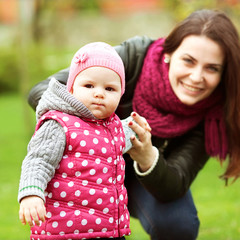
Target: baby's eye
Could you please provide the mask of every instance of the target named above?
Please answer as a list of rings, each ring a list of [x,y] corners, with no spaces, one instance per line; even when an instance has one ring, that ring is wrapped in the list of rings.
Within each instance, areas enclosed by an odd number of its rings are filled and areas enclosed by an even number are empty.
[[[86,84],[85,87],[88,88],[93,88],[93,85],[91,84]]]
[[[106,87],[106,90],[109,91],[114,91],[114,88],[110,87]]]

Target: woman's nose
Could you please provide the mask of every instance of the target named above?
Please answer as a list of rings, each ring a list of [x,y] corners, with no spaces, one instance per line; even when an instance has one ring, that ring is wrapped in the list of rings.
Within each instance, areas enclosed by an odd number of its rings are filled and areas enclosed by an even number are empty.
[[[204,78],[203,76],[203,72],[201,68],[194,68],[191,73],[190,75],[190,79],[194,82],[202,82]]]

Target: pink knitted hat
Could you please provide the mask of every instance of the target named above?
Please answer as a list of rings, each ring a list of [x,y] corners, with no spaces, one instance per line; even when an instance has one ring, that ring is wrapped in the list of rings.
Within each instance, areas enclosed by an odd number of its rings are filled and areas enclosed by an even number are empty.
[[[80,72],[88,68],[93,67],[105,67],[112,70],[118,74],[120,78],[121,82],[121,95],[123,95],[125,88],[125,73],[124,66],[122,60],[114,48],[108,44],[103,42],[95,42],[86,45],[79,49],[74,56],[71,62],[68,79],[67,84],[67,89],[70,93],[75,79]]]

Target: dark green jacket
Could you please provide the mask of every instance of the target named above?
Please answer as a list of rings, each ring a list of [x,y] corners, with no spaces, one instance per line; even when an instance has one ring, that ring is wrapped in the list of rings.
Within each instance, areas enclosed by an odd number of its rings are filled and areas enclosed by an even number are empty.
[[[138,176],[138,178],[145,188],[161,201],[171,201],[183,195],[189,188],[191,184],[200,170],[205,164],[209,157],[206,153],[205,149],[203,124],[202,123],[194,129],[183,135],[172,139],[163,139],[152,136],[153,145],[159,148],[160,152],[158,163],[149,175],[142,177]],[[138,37],[138,36],[128,40],[117,46],[115,48],[123,60],[125,68],[126,80],[126,90],[123,96],[117,111],[118,116],[122,119],[128,117],[132,110],[132,98],[136,83],[142,67],[143,61],[149,45],[154,41],[147,37]],[[35,109],[42,94],[46,89],[50,78],[49,78],[37,84],[31,89],[28,100],[33,109]],[[66,83],[69,69],[65,69],[53,75],[56,79],[63,83]]]

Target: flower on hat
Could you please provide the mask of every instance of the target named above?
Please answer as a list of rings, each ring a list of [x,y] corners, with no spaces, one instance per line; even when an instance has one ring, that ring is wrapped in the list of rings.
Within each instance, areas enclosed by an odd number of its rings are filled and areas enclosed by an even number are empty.
[[[85,51],[85,53],[80,53],[80,54],[76,56],[74,61],[76,64],[83,63],[88,59],[88,55]]]

